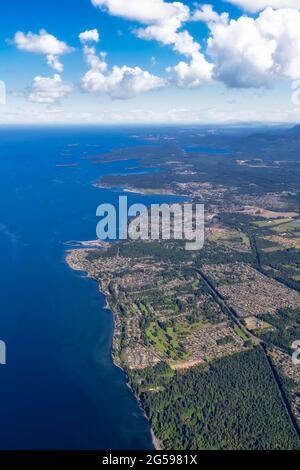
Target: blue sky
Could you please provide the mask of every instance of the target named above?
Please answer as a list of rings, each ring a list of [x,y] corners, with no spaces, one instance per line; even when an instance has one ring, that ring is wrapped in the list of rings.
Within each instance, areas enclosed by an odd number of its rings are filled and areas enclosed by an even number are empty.
[[[295,122],[300,121],[300,102],[298,95],[300,72],[300,0],[235,0],[206,2],[159,0],[55,0],[42,3],[38,0],[16,0],[12,2],[3,2],[0,33],[0,80],[6,84],[6,104],[0,104],[0,123],[88,123],[92,124],[173,123]]]

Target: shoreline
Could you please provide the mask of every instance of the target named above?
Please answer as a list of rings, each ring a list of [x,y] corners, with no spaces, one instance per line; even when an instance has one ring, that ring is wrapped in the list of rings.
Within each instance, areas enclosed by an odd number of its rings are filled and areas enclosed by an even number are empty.
[[[80,249],[71,249],[66,251],[65,261],[69,268],[75,271],[84,273],[86,278],[93,280],[98,284],[99,293],[101,293],[105,298],[105,304],[104,309],[110,311],[112,315],[113,319],[113,337],[111,347],[111,358],[113,363],[115,367],[119,368],[124,373],[126,380],[126,384],[135,398],[140,409],[143,415],[149,424],[150,430],[151,439],[153,446],[155,450],[164,450],[159,440],[155,435],[151,425],[151,422],[142,406],[140,401],[134,392],[130,384],[129,380],[128,375],[117,359],[114,353],[114,344],[116,331],[116,315],[112,307],[110,306],[108,298],[108,292],[104,289],[99,280],[92,276],[84,267],[79,265],[72,259],[72,255],[76,252],[84,252],[91,251],[93,248],[82,248]]]
[[[163,450],[163,447],[162,447],[160,442],[157,437],[156,437],[152,428],[153,427],[150,427],[150,431],[153,445],[155,449],[155,450],[160,451],[158,450]],[[150,424],[150,421],[149,422]]]
[[[116,186],[116,187],[103,183],[99,182],[101,183],[94,183],[92,186],[99,189],[108,189],[118,191],[120,191],[124,193],[132,193],[134,194],[159,196],[159,195],[163,196],[186,197],[186,196],[177,193],[171,190],[168,190],[163,188],[153,189],[141,188]]]

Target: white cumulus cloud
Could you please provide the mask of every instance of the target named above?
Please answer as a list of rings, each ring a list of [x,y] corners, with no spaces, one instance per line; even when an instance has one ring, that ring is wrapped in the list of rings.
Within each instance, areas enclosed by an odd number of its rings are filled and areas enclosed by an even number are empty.
[[[13,41],[18,49],[33,53],[38,53],[47,55],[51,54],[56,56],[71,52],[73,50],[65,42],[58,40],[54,35],[48,34],[45,30],[41,30],[38,35],[31,32],[25,33],[20,31],[15,34]]]
[[[227,13],[218,14],[213,8],[211,4],[205,4],[198,7],[191,18],[192,21],[201,21],[207,23],[212,23],[210,22],[217,23],[219,22],[227,24],[229,20],[229,14]]]
[[[71,92],[73,88],[72,84],[65,82],[61,79],[60,75],[56,74],[52,77],[54,78],[48,77],[38,76],[34,78],[29,96],[29,100],[33,102],[39,103],[52,104],[58,101],[63,98],[69,93]]]
[[[47,56],[47,64],[52,68],[58,72],[61,73],[63,70],[64,69],[63,65],[60,61],[57,56],[51,54]]]
[[[189,58],[189,62],[181,62],[176,66],[167,70],[175,75],[175,79],[182,87],[185,83],[189,86],[202,83],[211,79],[210,73],[212,66],[207,62],[205,57],[200,51],[200,44],[192,37],[188,31],[183,29],[184,24],[192,17],[188,6],[181,2],[167,2],[163,0],[126,0],[92,0],[92,3],[96,6],[106,9],[109,14],[140,22],[144,26],[135,30],[136,35],[141,39],[157,41],[162,44],[171,46],[177,52]]]
[[[188,6],[182,2],[157,0],[92,0],[93,4],[105,10],[110,14],[139,22],[141,26],[135,29],[135,34],[141,39],[157,41],[162,44],[171,46],[175,52],[187,57],[176,65],[166,69],[178,86],[191,88],[201,86],[201,84],[215,80],[225,83],[229,87],[249,88],[254,87],[267,87],[277,80],[300,78],[300,0],[228,0],[228,2],[242,7],[252,13],[259,13],[255,17],[245,14],[234,20],[230,18],[228,13],[218,14],[210,4],[196,5],[192,13]],[[210,31],[203,50],[184,25],[189,21],[201,21],[206,23]]]
[[[83,89],[90,92],[106,93],[114,99],[128,99],[133,98],[139,94],[145,92],[160,88],[166,84],[164,80],[138,67],[118,66],[114,66],[110,72],[106,61],[106,54],[102,53],[98,56],[94,47],[85,46],[84,51],[87,63],[92,67],[84,76],[81,81]]]
[[[296,9],[300,9],[300,0],[226,0],[227,2],[237,6],[249,12],[254,13],[261,11],[269,7],[271,7],[274,9],[291,8]]]
[[[211,81],[212,73],[213,69],[213,65],[207,62],[203,55],[200,53],[198,53],[193,55],[191,62],[189,63],[182,61],[178,63],[175,67],[168,67],[167,71],[175,76],[176,83],[179,87],[194,88],[198,87],[204,83]]]
[[[98,43],[100,39],[100,37],[99,33],[97,29],[92,29],[94,30],[87,30],[83,32],[82,31],[79,35],[80,42],[83,44],[90,42],[94,42]]]
[[[300,11],[289,9],[274,10],[270,8],[260,13],[257,18],[243,16],[236,20],[231,20],[228,24],[210,23],[211,36],[208,40],[208,52],[214,60],[214,77],[232,87],[258,87],[267,86],[275,79],[295,79],[300,77]]]
[[[188,10],[181,2],[176,2],[168,3],[163,0],[91,0],[94,6],[107,9],[111,15],[118,16],[147,24],[155,23],[164,21],[178,15],[178,11],[183,9]]]
[[[136,30],[136,34],[141,38],[150,40],[154,39],[164,44],[173,45],[178,52],[189,55],[198,50],[199,46],[192,38],[187,31],[177,32],[189,18],[190,14],[189,7],[181,2],[174,2],[168,3],[163,0],[125,0],[96,0],[92,0],[93,5],[107,9],[106,10],[112,15],[121,17],[139,22],[147,26],[144,28],[140,28]]]
[[[25,33],[19,30],[15,35],[12,42],[19,50],[25,51],[31,53],[46,55],[48,64],[57,71],[60,72],[63,70],[63,66],[60,62],[58,58],[60,56],[71,52],[73,49],[64,42],[59,40],[54,36],[48,33],[44,30],[40,30],[39,34],[35,34],[31,32]]]

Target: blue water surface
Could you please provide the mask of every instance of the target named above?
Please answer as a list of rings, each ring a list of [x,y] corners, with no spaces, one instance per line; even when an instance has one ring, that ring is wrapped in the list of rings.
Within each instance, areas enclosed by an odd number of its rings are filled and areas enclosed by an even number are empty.
[[[113,321],[111,312],[104,308],[105,300],[99,292],[96,282],[84,278],[83,274],[71,270],[65,263],[66,242],[70,240],[90,240],[96,237],[96,207],[103,202],[117,203],[120,192],[95,188],[93,184],[103,175],[144,171],[135,167],[137,162],[127,161],[95,165],[86,156],[108,152],[116,148],[142,144],[136,139],[131,138],[132,130],[121,129],[73,128],[58,129],[50,128],[5,128],[0,130],[0,339],[5,341],[7,346],[7,366],[0,366],[0,449],[152,449],[149,425],[127,385],[123,372],[112,364],[111,353]],[[160,196],[156,197],[129,194],[130,203],[142,202],[146,204],[174,201],[174,197]]]

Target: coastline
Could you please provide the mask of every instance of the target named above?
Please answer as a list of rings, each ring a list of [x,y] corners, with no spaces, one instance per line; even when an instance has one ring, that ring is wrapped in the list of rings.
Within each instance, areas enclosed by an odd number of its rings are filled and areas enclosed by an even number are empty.
[[[99,290],[100,293],[105,296],[106,302],[104,308],[111,311],[113,319],[113,338],[111,348],[111,356],[113,364],[117,367],[122,370],[126,377],[126,383],[136,399],[139,407],[145,418],[149,424],[152,444],[155,450],[163,450],[163,445],[157,437],[154,432],[149,418],[146,414],[139,399],[134,392],[129,382],[129,378],[126,372],[122,366],[121,360],[117,353],[117,344],[116,344],[118,333],[118,317],[113,308],[110,304],[108,299],[109,293],[103,284],[89,271],[87,266],[84,266],[73,261],[73,253],[83,253],[97,249],[104,249],[112,244],[106,242],[102,242],[99,240],[92,241],[82,242],[68,242],[70,249],[65,251],[68,253],[65,259],[69,267],[74,270],[83,272],[87,278],[95,280],[98,284]],[[178,194],[174,191],[163,188],[153,189],[137,188],[128,186],[126,187],[119,187],[113,188],[111,185],[100,182],[96,183],[93,183],[92,186],[99,189],[114,189],[122,191],[123,194],[130,193],[143,195],[170,196],[179,196],[188,197],[185,195]]]
[[[129,383],[128,376],[121,364],[121,362],[118,358],[115,353],[116,350],[115,343],[117,328],[116,320],[117,316],[112,307],[109,303],[108,297],[109,293],[101,284],[86,268],[86,267],[75,261],[73,257],[75,253],[85,253],[89,251],[94,251],[93,248],[88,248],[83,242],[81,249],[66,250],[67,255],[65,257],[65,261],[70,269],[75,271],[84,273],[86,278],[91,279],[97,282],[100,293],[105,296],[106,303],[104,308],[110,311],[112,315],[113,319],[113,339],[111,347],[111,356],[113,364],[118,368],[125,374],[127,387],[128,387],[136,399],[139,407],[148,423],[149,423],[151,439],[153,446],[155,450],[163,450],[162,445],[157,437],[156,437],[151,425],[151,421],[145,412],[138,397],[137,397]]]
[[[163,447],[162,447],[160,442],[155,435],[153,430],[151,426],[150,428],[151,436],[153,445],[155,449],[155,450],[160,451],[158,450],[163,450]]]
[[[125,188],[123,187],[112,187],[111,185],[103,183],[99,182],[101,183],[94,183],[93,186],[99,189],[113,189],[122,191],[124,193],[130,193],[144,195],[152,195],[173,196],[182,196],[171,190],[168,190],[163,188],[153,189],[139,188],[131,187],[129,186]]]

